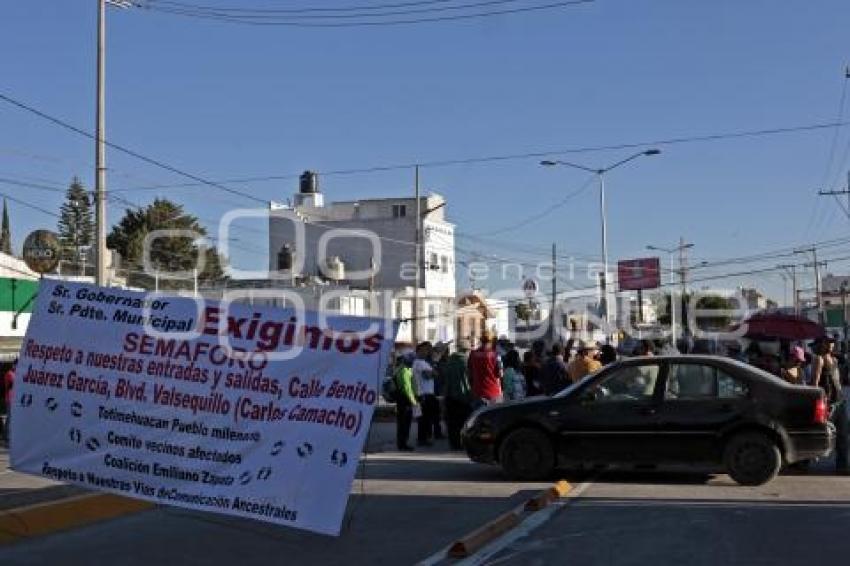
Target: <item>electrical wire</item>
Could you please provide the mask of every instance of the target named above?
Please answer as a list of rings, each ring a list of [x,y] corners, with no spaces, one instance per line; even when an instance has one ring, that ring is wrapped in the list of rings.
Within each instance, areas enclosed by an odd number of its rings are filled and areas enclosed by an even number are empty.
[[[827,163],[821,184],[824,189],[830,189],[827,184],[830,180],[840,131],[840,128],[836,127],[833,131],[833,134],[828,155]],[[844,116],[848,82],[850,82],[850,74],[845,74],[841,91],[836,119],[835,122],[841,122]]]
[[[347,12],[384,10],[385,9],[445,4],[458,1],[456,0],[420,0],[387,4],[352,5],[335,7],[286,8],[260,8],[228,7],[205,5],[168,0],[146,0],[145,4],[163,4],[178,7],[240,13],[245,12],[249,13],[294,14],[323,12]]]
[[[13,196],[5,192],[0,191],[0,195],[7,199],[20,205],[43,213],[59,219],[60,215],[54,212],[28,202],[19,198]]]
[[[441,16],[419,17],[408,19],[393,19],[389,18],[344,22],[306,22],[292,16],[287,19],[264,18],[260,19],[250,19],[246,16],[222,14],[203,10],[159,7],[139,4],[137,6],[155,12],[191,18],[208,20],[240,25],[274,27],[332,28],[375,27],[422,24],[477,19],[506,15],[558,9],[584,4],[592,3],[596,0],[565,0],[544,4],[537,4],[513,8],[507,8]],[[302,16],[301,19],[324,17],[322,16]],[[380,14],[375,14],[371,17],[380,17]],[[415,13],[412,9],[409,13]]]
[[[643,142],[637,145],[641,146],[713,140],[740,137],[804,131],[834,127],[840,123],[830,123],[751,131],[667,139],[653,142]],[[175,167],[112,143],[105,142],[110,147],[153,165],[178,174],[204,185],[210,186],[266,205],[268,201],[243,192],[183,171]],[[94,135],[0,92],[1,100],[55,124],[91,139],[95,139]],[[452,164],[535,157],[555,154],[548,152],[506,156],[493,156],[485,158],[478,158],[432,162],[425,166],[443,166]],[[563,150],[559,153],[620,148],[632,146],[636,144],[620,144],[613,146],[599,146],[595,148],[578,148],[570,150]],[[384,240],[414,246],[416,242],[380,237]],[[307,221],[313,225],[329,227],[319,222]],[[373,170],[388,168],[369,168]],[[841,126],[848,122],[841,122]]]
[[[435,13],[466,10],[491,6],[522,3],[526,0],[480,0],[476,2],[437,6],[433,6],[434,2],[429,2],[430,7],[408,7],[402,10],[374,12],[366,14],[370,17],[405,16],[414,14]],[[231,8],[197,7],[193,8],[189,10],[196,10],[201,13],[226,17],[231,17],[249,20],[263,19],[282,18],[281,16],[274,16],[277,12],[271,13],[267,11],[257,12],[250,9]],[[294,15],[288,15],[283,19],[290,20],[337,19],[356,19],[365,17],[363,13],[331,13],[299,12]]]
[[[67,190],[40,184],[33,183],[6,178],[0,178],[0,184],[4,184],[17,186],[52,192],[65,193]]]
[[[521,228],[526,228],[533,222],[535,222],[551,214],[566,205],[568,202],[584,193],[591,185],[596,176],[591,176],[577,189],[569,193],[558,202],[537,213],[512,224],[476,234],[480,236],[485,236],[514,231]]]
[[[103,140],[104,145],[152,165],[193,180],[199,183],[210,186],[229,193],[238,195],[256,202],[268,204],[268,201],[255,196],[220,184],[181,170],[175,167],[117,144]],[[26,111],[63,128],[93,140],[98,139],[92,133],[72,125],[65,121],[50,115],[0,92],[0,100]]]
[[[813,131],[850,125],[850,121],[841,121],[764,129],[748,130],[652,140],[570,148],[515,154],[509,154],[427,161],[359,168],[341,169],[317,172],[323,177],[334,176],[344,176],[357,174],[411,170],[416,167],[425,168],[438,168],[454,166],[516,160],[535,159],[563,155],[641,148],[656,145],[667,146],[688,143],[694,143],[742,138],[759,137]],[[275,181],[297,179],[300,174],[280,174],[274,175],[247,177],[217,181],[219,183],[233,183]],[[175,184],[134,187],[119,190],[127,192],[133,191],[172,188],[208,186],[205,182]],[[6,98],[0,95],[0,99]]]

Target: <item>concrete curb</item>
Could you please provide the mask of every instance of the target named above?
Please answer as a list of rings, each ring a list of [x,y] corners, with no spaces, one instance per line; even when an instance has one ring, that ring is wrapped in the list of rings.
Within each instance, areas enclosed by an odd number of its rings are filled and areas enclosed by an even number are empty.
[[[93,493],[42,503],[0,511],[0,546],[14,543],[25,539],[44,535],[138,512],[155,507],[154,503],[109,494]]]
[[[558,499],[567,495],[573,489],[567,481],[562,480],[543,490],[539,494],[512,510],[499,516],[457,540],[450,545],[446,555],[450,558],[466,558],[521,523],[527,514],[535,512],[546,507]]]

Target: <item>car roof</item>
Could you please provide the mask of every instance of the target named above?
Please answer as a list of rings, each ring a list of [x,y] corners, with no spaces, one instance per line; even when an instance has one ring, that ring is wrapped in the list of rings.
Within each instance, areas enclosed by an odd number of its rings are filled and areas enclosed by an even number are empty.
[[[641,356],[620,359],[617,363],[624,365],[640,365],[643,363],[657,363],[661,362],[676,363],[700,363],[708,365],[722,365],[735,368],[741,372],[747,373],[749,377],[776,384],[789,385],[785,381],[774,375],[761,369],[745,363],[725,356],[701,354],[677,354],[675,355]]]
[[[705,363],[719,362],[723,363],[737,361],[724,356],[704,354],[663,354],[665,355],[643,356],[639,356],[624,358],[618,361],[625,363],[636,363],[652,361],[683,362],[707,362]]]

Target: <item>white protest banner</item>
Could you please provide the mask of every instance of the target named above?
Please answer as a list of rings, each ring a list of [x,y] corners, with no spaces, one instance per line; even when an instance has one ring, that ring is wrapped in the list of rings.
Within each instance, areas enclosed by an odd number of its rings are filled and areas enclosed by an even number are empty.
[[[395,330],[391,322],[363,317],[329,316],[308,312],[146,293],[43,279],[19,359],[12,413],[11,462],[12,469],[159,503],[247,517],[338,536],[351,485],[376,404]]]

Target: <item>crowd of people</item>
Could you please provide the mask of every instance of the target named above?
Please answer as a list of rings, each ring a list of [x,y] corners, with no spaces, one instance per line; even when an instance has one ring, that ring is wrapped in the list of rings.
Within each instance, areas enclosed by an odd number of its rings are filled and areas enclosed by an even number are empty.
[[[709,348],[704,344],[683,341],[677,344],[642,340],[632,343],[628,352],[591,341],[568,340],[564,345],[556,342],[547,350],[544,341],[538,341],[522,354],[507,340],[496,340],[492,334],[485,332],[478,347],[471,351],[468,343],[461,341],[452,352],[448,344],[423,342],[416,349],[397,358],[390,377],[397,386],[397,449],[404,451],[414,450],[409,440],[413,420],[417,421],[416,442],[418,446],[432,446],[435,440],[447,438],[450,449],[461,450],[460,430],[468,417],[478,407],[534,396],[552,396],[586,376],[617,360],[620,355],[637,356],[653,356],[657,354],[721,354],[769,372],[792,384],[822,387],[835,413],[834,422],[847,425],[847,389],[850,384],[850,348],[836,349],[836,337],[824,337],[807,344],[800,342],[749,342],[745,348],[738,342]],[[836,465],[842,469],[848,469],[847,450],[838,448]]]
[[[474,410],[482,406],[539,395],[554,395],[569,385],[617,359],[617,351],[611,346],[582,341],[577,344],[575,357],[568,357],[575,343],[569,340],[565,346],[555,343],[547,353],[544,342],[540,341],[522,355],[512,344],[504,340],[496,340],[493,334],[485,332],[478,347],[471,350],[469,344],[462,340],[452,352],[448,344],[424,342],[419,344],[415,350],[398,356],[391,370],[397,409],[397,448],[402,451],[414,450],[410,443],[411,428],[416,420],[416,445],[431,446],[436,441],[447,437],[450,449],[461,450],[460,431],[465,421]]]

